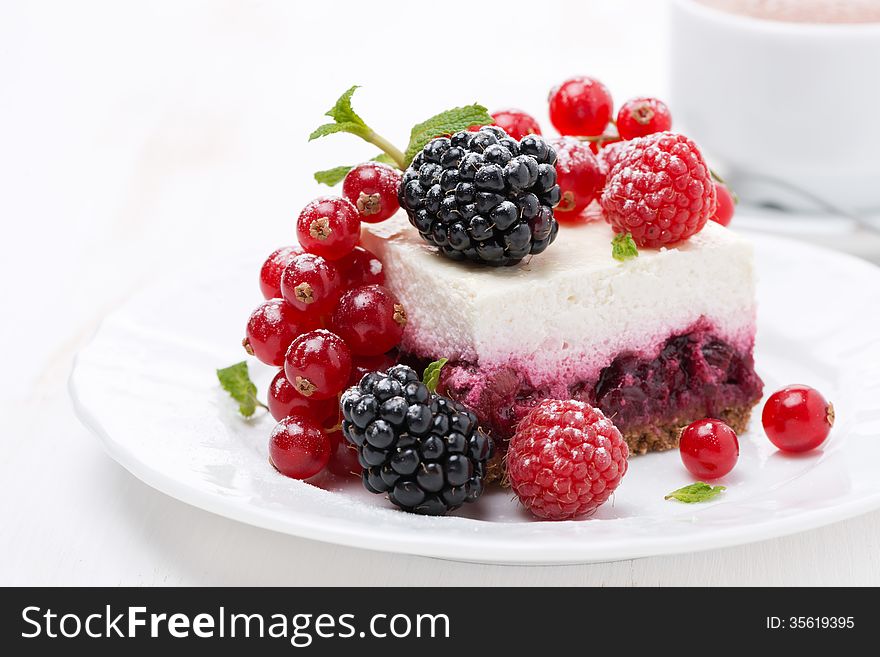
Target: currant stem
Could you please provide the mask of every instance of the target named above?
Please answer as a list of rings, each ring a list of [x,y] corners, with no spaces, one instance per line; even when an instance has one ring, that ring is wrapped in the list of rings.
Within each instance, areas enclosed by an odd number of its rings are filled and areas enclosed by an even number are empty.
[[[398,168],[402,170],[406,169],[405,157],[403,152],[398,149],[389,141],[374,131],[370,130],[363,138],[368,142],[376,146],[386,153],[389,157],[393,159]]]
[[[619,140],[621,138],[617,135],[613,135],[603,134],[604,135],[590,136],[578,136],[575,138],[582,141],[591,142],[598,142]]]

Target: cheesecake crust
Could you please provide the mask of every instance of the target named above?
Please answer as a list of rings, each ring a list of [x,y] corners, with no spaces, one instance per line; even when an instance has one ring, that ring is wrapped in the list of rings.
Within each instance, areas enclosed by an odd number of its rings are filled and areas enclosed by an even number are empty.
[[[703,418],[688,417],[660,425],[636,428],[623,432],[623,436],[630,450],[631,455],[641,455],[650,452],[671,450],[678,447],[681,433],[690,423]],[[754,404],[725,409],[718,413],[718,418],[725,422],[738,435],[744,432],[748,426]]]

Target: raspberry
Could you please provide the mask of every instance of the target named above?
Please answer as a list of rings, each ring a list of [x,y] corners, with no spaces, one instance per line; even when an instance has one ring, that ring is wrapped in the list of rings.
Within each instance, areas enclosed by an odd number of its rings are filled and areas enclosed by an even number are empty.
[[[668,108],[665,103],[655,98],[641,97],[627,101],[620,109],[617,118],[617,126],[620,137],[627,140],[648,135],[654,133],[671,130],[671,116]]]
[[[551,121],[561,135],[594,136],[602,134],[611,119],[613,103],[610,93],[606,87],[596,79],[582,76],[569,79],[551,90],[549,98],[549,112]]]
[[[604,146],[597,151],[597,156],[602,169],[606,177],[616,163],[631,146],[630,142],[622,141],[617,141]]]
[[[716,210],[711,219],[723,226],[728,226],[730,223],[734,214],[736,201],[734,196],[727,187],[723,184],[715,182],[716,202]]]
[[[369,223],[377,223],[385,220],[392,216],[399,208],[397,192],[401,177],[400,171],[381,163],[375,162],[368,162],[359,165],[351,170],[344,179],[342,188],[343,196],[347,199],[357,208],[361,221]]]
[[[626,149],[622,151],[610,171],[601,199],[605,217],[617,233],[630,233],[639,247],[658,248],[685,240],[700,231],[715,211],[716,201],[714,186],[707,166],[697,146],[688,137],[668,132],[662,132],[629,141]]]
[[[598,410],[583,402],[572,400],[567,401],[547,400],[534,407],[520,422],[510,444],[507,456],[508,477],[514,491],[522,503],[537,517],[554,520],[571,519],[589,514],[606,501],[618,486],[627,469],[628,448],[619,430]]]
[[[599,162],[588,144],[571,137],[561,137],[550,142],[557,153],[556,171],[558,184],[561,192],[561,200],[554,210],[554,216],[560,221],[572,221],[598,196],[605,182],[605,177]]]

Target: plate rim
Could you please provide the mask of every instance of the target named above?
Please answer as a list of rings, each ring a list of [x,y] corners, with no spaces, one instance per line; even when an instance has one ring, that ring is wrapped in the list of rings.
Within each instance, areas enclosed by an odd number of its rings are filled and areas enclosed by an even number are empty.
[[[577,541],[561,544],[558,538],[548,541],[538,536],[528,542],[508,541],[480,533],[472,537],[475,556],[487,551],[492,555],[484,559],[462,557],[459,538],[444,542],[432,533],[432,541],[420,540],[418,532],[399,530],[377,530],[367,524],[358,526],[356,531],[347,523],[322,523],[321,515],[299,509],[293,514],[282,516],[260,507],[248,506],[234,498],[217,495],[186,480],[177,479],[137,457],[129,447],[114,439],[82,401],[77,389],[80,355],[94,344],[104,325],[103,318],[87,342],[74,357],[67,385],[75,414],[81,423],[97,437],[108,455],[143,483],[175,499],[202,510],[249,525],[306,539],[373,551],[475,563],[514,565],[554,565],[611,562],[650,557],[692,553],[743,545],[800,533],[846,520],[880,508],[880,490],[831,506],[742,526],[729,526],[689,537],[686,543],[676,534],[640,538],[637,542],[626,544],[601,538],[590,542]],[[759,242],[775,242],[837,260],[849,267],[865,268],[880,277],[880,267],[848,254],[783,237],[749,233],[750,238]],[[136,291],[104,316],[108,316],[137,294]]]

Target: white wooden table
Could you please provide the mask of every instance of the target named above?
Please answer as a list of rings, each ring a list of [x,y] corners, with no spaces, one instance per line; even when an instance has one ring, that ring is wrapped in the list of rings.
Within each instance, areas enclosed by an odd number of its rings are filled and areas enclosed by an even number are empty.
[[[261,254],[289,241],[295,212],[320,189],[309,178],[313,170],[370,157],[372,150],[344,136],[307,145],[305,137],[339,93],[353,83],[364,84],[355,104],[378,131],[403,142],[412,123],[450,105],[479,101],[493,108],[513,104],[534,111],[547,126],[544,101],[548,86],[571,73],[588,72],[604,78],[618,97],[664,92],[663,6],[655,2],[545,2],[548,49],[540,55],[509,53],[499,60],[497,76],[483,80],[470,73],[453,89],[429,77],[419,81],[411,52],[428,19],[408,4],[375,2],[339,12],[325,3],[162,2],[149,4],[8,2],[0,6],[0,284],[2,364],[0,379],[0,584],[246,584],[471,585],[880,584],[880,512],[808,533],[722,551],[585,566],[505,567],[451,563],[329,546],[252,528],[189,507],[147,487],[111,461],[73,415],[65,387],[73,356],[104,314],[156,274],[202,256],[245,247]],[[502,47],[502,38],[536,27],[507,6],[493,17],[507,24],[484,35],[484,48]],[[475,15],[470,2],[447,1],[444,13]],[[466,52],[463,35],[449,34],[447,52]]]

